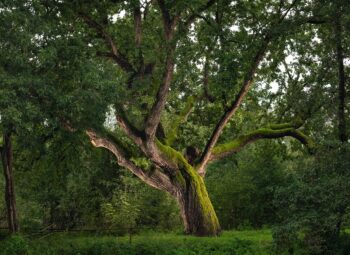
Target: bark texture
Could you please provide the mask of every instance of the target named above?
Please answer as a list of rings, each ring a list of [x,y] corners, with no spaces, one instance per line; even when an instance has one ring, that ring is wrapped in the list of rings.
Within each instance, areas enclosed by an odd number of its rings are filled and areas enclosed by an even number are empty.
[[[186,234],[192,234],[198,236],[216,236],[220,234],[221,228],[219,222],[212,204],[210,200],[204,183],[202,178],[198,175],[195,177],[191,177],[186,180],[186,188],[179,191],[176,198],[179,204],[184,225]]]
[[[19,231],[19,227],[17,219],[17,214],[15,194],[14,188],[13,171],[12,164],[13,160],[12,149],[11,136],[9,133],[5,133],[3,138],[4,144],[1,150],[1,155],[3,168],[5,179],[5,197],[7,213],[8,226],[10,233],[16,233]]]

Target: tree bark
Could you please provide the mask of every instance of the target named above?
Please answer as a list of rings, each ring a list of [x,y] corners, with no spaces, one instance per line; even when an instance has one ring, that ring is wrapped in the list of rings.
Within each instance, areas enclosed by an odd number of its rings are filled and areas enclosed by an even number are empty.
[[[335,16],[335,29],[336,49],[336,53],[338,65],[338,96],[339,100],[338,111],[338,128],[339,138],[341,142],[346,142],[348,138],[347,139],[346,129],[345,110],[346,88],[345,84],[346,84],[345,78],[344,63],[344,59],[342,43],[342,32],[341,15],[340,6],[337,6],[338,10]]]
[[[186,160],[183,155],[172,148],[158,142],[156,147],[159,154],[155,156],[157,162],[165,162],[163,171],[157,168],[152,171],[148,171],[137,166],[128,159],[119,147],[117,143],[107,138],[102,136],[90,129],[86,133],[95,147],[101,147],[106,149],[113,153],[116,157],[119,165],[124,167],[129,170],[144,182],[151,186],[160,190],[165,191],[172,195],[178,201],[186,233],[201,236],[217,236],[221,231],[219,222],[212,204],[209,198],[203,178],[197,172]]]
[[[186,182],[186,188],[178,191],[176,198],[179,204],[180,209],[186,234],[189,234],[199,236],[216,236],[220,234],[221,228],[213,206],[208,195],[203,179],[198,174],[194,177],[190,177]]]
[[[7,211],[8,226],[10,233],[16,233],[19,231],[19,227],[17,219],[17,212],[15,194],[14,187],[13,172],[12,165],[13,159],[12,150],[11,133],[5,133],[3,137],[3,142],[4,144],[1,150],[1,156],[5,179],[5,199],[6,203]]]

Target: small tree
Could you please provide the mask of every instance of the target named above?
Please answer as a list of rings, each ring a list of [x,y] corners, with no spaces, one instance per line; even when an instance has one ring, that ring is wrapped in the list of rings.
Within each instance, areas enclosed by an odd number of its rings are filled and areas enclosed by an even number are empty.
[[[102,211],[108,223],[114,228],[119,228],[119,233],[132,233],[137,225],[137,220],[141,212],[140,209],[139,195],[137,190],[129,184],[133,185],[133,180],[127,177],[123,177],[123,188],[114,194],[111,201],[106,203],[102,204]]]

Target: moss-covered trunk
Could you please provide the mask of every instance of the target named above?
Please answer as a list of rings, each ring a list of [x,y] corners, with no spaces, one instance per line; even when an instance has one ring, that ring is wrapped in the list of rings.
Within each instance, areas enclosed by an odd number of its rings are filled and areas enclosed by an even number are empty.
[[[217,236],[222,231],[214,209],[209,197],[203,178],[198,174],[197,170],[192,167],[184,157],[182,154],[172,148],[157,141],[157,145],[163,157],[168,160],[171,164],[176,166],[174,170],[175,174],[172,179],[173,187],[170,189],[175,192],[172,192],[179,204],[184,225],[186,233],[198,236]]]
[[[177,194],[177,200],[179,204],[182,218],[184,223],[185,231],[188,234],[192,234],[198,236],[215,236],[220,234],[221,230],[219,222],[214,209],[207,192],[203,179],[199,175],[195,173],[196,174],[185,177],[186,183],[185,187],[180,189]]]

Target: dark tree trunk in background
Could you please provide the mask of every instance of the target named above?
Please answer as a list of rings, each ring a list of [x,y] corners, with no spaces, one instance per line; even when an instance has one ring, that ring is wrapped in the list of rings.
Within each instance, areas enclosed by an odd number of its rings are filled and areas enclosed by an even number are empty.
[[[4,173],[5,179],[5,199],[6,203],[7,211],[8,226],[10,233],[14,233],[18,232],[19,228],[17,219],[17,215],[15,195],[14,188],[13,171],[12,167],[13,157],[12,152],[11,133],[5,133],[3,137],[3,146],[1,150],[1,156]]]
[[[341,142],[346,142],[348,138],[347,137],[346,131],[345,108],[346,89],[345,82],[344,59],[342,43],[342,36],[341,13],[341,9],[340,7],[336,13],[335,20],[335,33],[336,47],[336,51],[338,66],[338,96],[339,100],[338,111],[338,128],[339,138]]]

